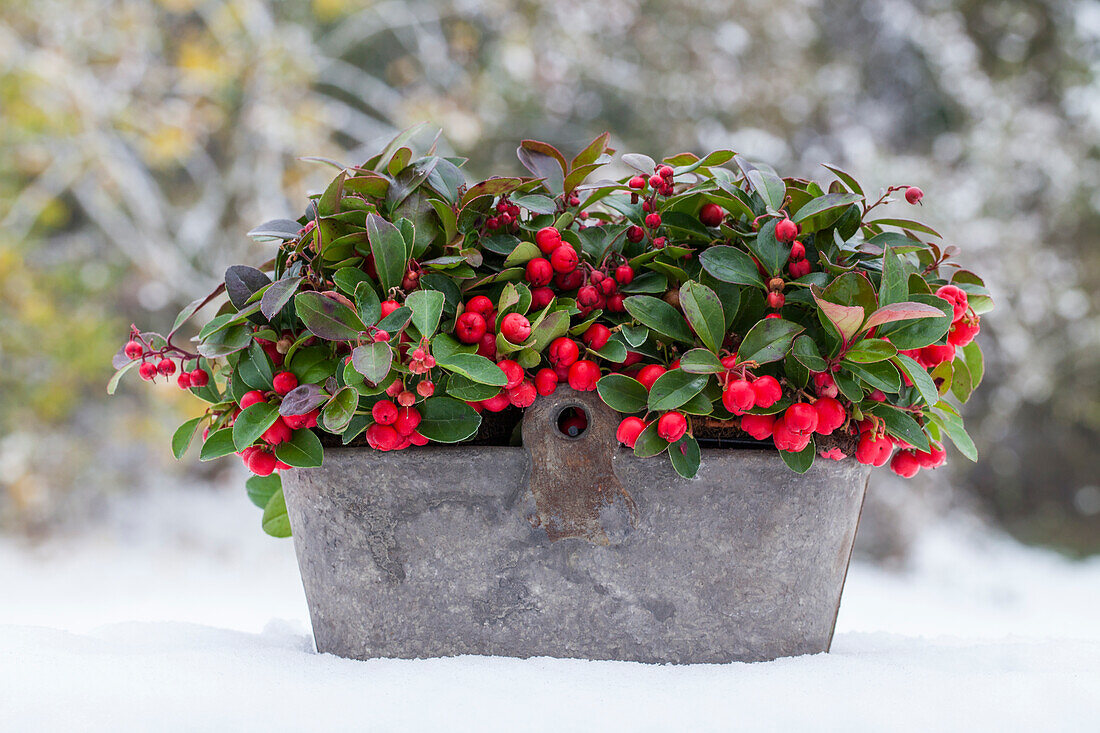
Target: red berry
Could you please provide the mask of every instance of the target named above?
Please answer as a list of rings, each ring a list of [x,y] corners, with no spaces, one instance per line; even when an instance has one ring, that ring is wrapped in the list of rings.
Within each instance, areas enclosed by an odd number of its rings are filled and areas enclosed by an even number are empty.
[[[394,300],[381,301],[381,318],[384,318],[390,315],[400,307],[400,303]]]
[[[491,300],[487,297],[483,295],[479,295],[472,298],[465,304],[464,311],[477,313],[486,317],[494,311],[494,306]]]
[[[392,425],[396,420],[399,412],[397,407],[391,400],[381,400],[373,405],[371,413],[375,422],[382,425]]]
[[[653,239],[653,247],[656,249],[662,249],[666,246],[667,238],[663,236]]]
[[[720,225],[725,217],[725,212],[719,205],[712,203],[705,203],[701,209],[699,215],[700,220],[706,227],[716,227]]]
[[[624,296],[617,293],[616,294],[609,296],[607,300],[607,309],[611,312],[625,312]]]
[[[799,240],[792,243],[789,255],[789,261],[793,262],[804,259],[806,255],[805,247]]]
[[[934,344],[920,349],[919,360],[922,365],[930,369],[934,368],[940,364],[946,362],[954,361],[956,347],[952,344],[947,344]]]
[[[372,337],[372,341],[377,342],[384,342],[389,340],[390,335],[386,330],[378,329],[374,331]]]
[[[502,390],[492,397],[482,401],[481,404],[483,407],[491,412],[499,412],[507,408],[511,404],[504,390]]]
[[[657,430],[658,436],[671,443],[674,443],[684,436],[687,430],[687,421],[682,413],[675,411],[671,411],[663,414],[658,421],[658,425]]]
[[[408,407],[413,405],[416,401],[416,396],[412,391],[406,390],[402,390],[397,396],[396,400],[398,405],[402,407]]]
[[[632,225],[627,230],[626,237],[630,242],[635,243],[641,242],[645,236],[644,231],[640,226]]]
[[[634,270],[629,264],[624,264],[617,267],[614,274],[615,279],[619,285],[626,285],[632,282],[635,274]]]
[[[265,402],[266,400],[264,393],[258,390],[251,390],[242,395],[240,402],[240,407],[242,410],[254,404]]]
[[[532,310],[539,310],[547,306],[553,301],[555,296],[554,292],[551,288],[543,286],[534,288],[531,292],[532,297],[531,306]]]
[[[600,298],[600,293],[596,286],[590,285],[585,285],[578,290],[576,301],[580,306],[590,308],[595,307]]]
[[[946,453],[942,447],[933,443],[930,447],[930,451],[917,451],[915,454],[921,468],[928,469],[934,469],[944,464],[946,460]]]
[[[277,461],[274,454],[261,450],[257,450],[248,456],[246,464],[249,471],[258,476],[268,476],[275,470]]]
[[[798,234],[798,226],[788,218],[784,218],[778,222],[775,227],[775,235],[776,239],[782,242],[792,242]]]
[[[646,184],[646,179],[640,175],[636,175],[629,180],[628,186],[633,189],[639,190],[644,188]]]
[[[393,424],[393,426],[401,436],[408,436],[416,430],[421,421],[421,415],[419,411],[413,407],[410,406],[400,409],[397,417]]]
[[[665,181],[663,179],[659,174],[655,173],[654,175],[650,176],[648,180],[648,184],[654,188],[659,188],[665,185]]]
[[[548,358],[551,364],[555,366],[569,366],[576,362],[579,357],[579,348],[574,340],[563,336],[555,339],[550,345],[548,352]]]
[[[578,360],[569,367],[568,378],[568,383],[571,388],[578,391],[591,391],[596,389],[596,384],[600,377],[600,368],[594,361],[588,360]]]
[[[559,381],[557,374],[553,369],[543,368],[536,373],[534,380],[535,387],[539,394],[545,396],[552,394],[555,390]]]
[[[522,409],[530,406],[534,401],[538,393],[536,388],[533,382],[529,380],[523,380],[513,388],[506,389],[506,395],[511,405]]]
[[[550,262],[554,271],[560,273],[568,273],[576,270],[579,263],[579,258],[575,249],[568,244],[564,244],[553,251],[550,257]]]
[[[844,452],[838,447],[834,447],[828,450],[819,450],[819,456],[822,458],[837,461],[843,460],[846,456]]]
[[[814,432],[818,424],[818,414],[814,406],[807,403],[799,403],[791,404],[784,413],[784,422],[787,428],[793,432],[802,433],[810,433]]]
[[[139,365],[139,374],[141,378],[147,381],[152,381],[157,374],[157,366],[150,362],[145,362]]]
[[[525,372],[521,365],[515,361],[510,359],[504,359],[496,365],[505,373],[506,379],[505,389],[511,389],[519,385],[523,380],[525,376]]]
[[[168,358],[164,358],[159,361],[157,365],[157,371],[162,375],[169,376],[175,372],[177,368],[175,362]]]
[[[190,389],[191,385],[191,377],[189,372],[185,371],[181,371],[177,379],[177,383],[180,389]]]
[[[366,438],[369,445],[376,450],[387,451],[396,449],[402,441],[400,435],[395,428],[389,425],[385,425],[376,423],[368,427],[366,433]]]
[[[539,257],[528,261],[525,267],[525,278],[528,283],[537,287],[547,286],[552,280],[554,275],[554,270],[549,260]]]
[[[607,326],[599,323],[593,323],[582,335],[582,339],[590,349],[597,351],[605,346],[610,338],[611,332]]]
[[[422,446],[428,444],[428,438],[416,431],[415,431],[407,437],[411,444],[417,446]]]
[[[664,178],[672,178],[675,172],[673,168],[667,165],[663,165],[658,168],[657,172],[660,177]]]
[[[960,288],[954,285],[944,285],[937,290],[935,295],[951,303],[953,308],[953,321],[959,321],[965,314],[969,307],[967,293]]]
[[[273,387],[275,392],[281,395],[285,395],[298,386],[298,381],[296,376],[292,373],[288,371],[277,373],[273,380]]]
[[[840,393],[832,375],[826,372],[822,372],[813,374],[813,383],[816,395],[820,397],[825,397],[834,398]]]
[[[793,430],[786,424],[785,416],[776,420],[773,425],[773,441],[777,449],[789,452],[799,452],[806,448],[812,436],[811,433]]]
[[[808,274],[812,271],[812,266],[809,260],[804,259],[789,263],[788,269],[790,276],[795,279],[798,279]]]
[[[496,337],[493,333],[487,332],[481,337],[478,343],[477,354],[489,359],[494,360],[496,356]]]
[[[467,344],[473,344],[478,342],[486,332],[486,323],[484,317],[478,313],[468,312],[464,312],[458,318],[456,322],[455,335],[460,342]]]
[[[752,386],[755,396],[755,403],[757,407],[768,408],[781,400],[782,396],[782,389],[778,381],[773,377],[769,375],[765,375],[753,381]]]
[[[980,330],[980,320],[976,315],[968,319],[965,317],[952,325],[948,334],[948,342],[954,346],[958,347],[962,347],[966,346],[972,342]]]
[[[722,401],[727,410],[735,415],[741,415],[754,407],[756,398],[753,387],[747,380],[741,379],[731,380],[722,393]]]
[[[129,340],[124,347],[124,354],[131,360],[141,357],[144,352],[144,347],[137,340]]]
[[[540,250],[545,255],[550,255],[562,242],[561,234],[555,227],[549,226],[541,229],[536,232],[535,239],[536,244]]]
[[[282,417],[278,417],[272,425],[262,434],[261,439],[270,445],[276,445],[290,440],[292,436],[291,428],[285,422]]]
[[[507,341],[513,344],[520,344],[526,341],[530,337],[531,331],[531,326],[529,320],[523,315],[519,313],[513,312],[506,315],[503,319],[500,326],[500,332]]]
[[[817,420],[816,433],[823,435],[829,435],[842,426],[847,418],[846,412],[839,401],[830,397],[821,397],[812,405],[817,413]]]
[[[500,228],[500,220],[496,217],[489,217],[486,221],[487,228],[494,230]]]
[[[868,431],[862,433],[858,442],[855,457],[861,464],[881,467],[889,461],[894,445],[887,437],[876,438],[872,432]]]
[[[773,427],[776,420],[775,415],[762,415],[748,414],[741,418],[741,429],[757,440],[764,440],[772,436],[773,432]]]
[[[645,226],[651,229],[656,229],[661,225],[662,219],[660,215],[656,213],[650,213],[645,218]]]
[[[662,375],[666,372],[665,366],[657,364],[649,364],[642,368],[639,372],[636,378],[647,390],[651,389],[654,382]]]
[[[776,310],[777,310],[783,307],[785,303],[785,296],[782,292],[772,291],[767,294],[767,300],[768,306]]]
[[[616,292],[618,284],[613,278],[605,278],[599,285],[599,289],[603,295],[610,295]]]
[[[632,449],[634,448],[638,437],[645,429],[647,425],[641,418],[634,416],[628,416],[622,420],[616,431],[616,437],[619,442]]]
[[[923,192],[919,187],[909,186],[905,192],[905,198],[908,203],[915,205],[923,198]]]
[[[429,380],[423,380],[417,384],[416,391],[422,397],[430,397],[434,394],[435,386],[433,382]]]
[[[919,472],[921,466],[917,457],[912,450],[903,450],[896,453],[890,463],[890,468],[894,473],[903,478],[911,478]]]

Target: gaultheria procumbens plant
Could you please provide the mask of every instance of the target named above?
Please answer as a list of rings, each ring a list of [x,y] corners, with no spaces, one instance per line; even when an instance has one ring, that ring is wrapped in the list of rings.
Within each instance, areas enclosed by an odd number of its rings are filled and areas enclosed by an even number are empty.
[[[237,453],[251,472],[248,495],[264,509],[264,529],[276,535],[290,534],[277,472],[288,467],[317,467],[323,461],[322,435],[384,451],[475,440],[483,424],[516,422],[516,413],[564,383],[577,390],[593,390],[623,417],[617,437],[640,457],[666,453],[681,476],[694,477],[700,462],[699,442],[754,438],[774,446],[793,471],[805,472],[817,458],[885,465],[904,477],[943,464],[947,439],[972,461],[977,455],[951,397],[964,402],[983,377],[983,356],[974,338],[992,302],[980,277],[950,262],[955,248],[940,245],[938,232],[910,218],[885,213],[896,199],[910,211],[923,197],[915,186],[895,186],[869,197],[851,175],[830,166],[831,184],[781,176],[726,149],[700,157],[685,152],[657,162],[639,153],[620,157],[637,174],[611,181],[599,173],[613,153],[604,134],[571,159],[549,144],[524,140],[517,152],[530,177],[496,177],[470,184],[461,171],[465,160],[412,151],[413,129],[361,165],[344,167],[298,219],[268,221],[249,234],[270,243],[272,253],[260,267],[233,265],[217,289],[185,308],[166,335],[132,330],[109,390],[134,366],[146,380],[171,379],[208,404],[204,414],[181,425],[171,442],[178,458],[199,433],[203,461]],[[177,344],[179,330],[199,308],[216,301],[223,305],[187,347]],[[584,430],[584,416],[574,416],[567,430]]]

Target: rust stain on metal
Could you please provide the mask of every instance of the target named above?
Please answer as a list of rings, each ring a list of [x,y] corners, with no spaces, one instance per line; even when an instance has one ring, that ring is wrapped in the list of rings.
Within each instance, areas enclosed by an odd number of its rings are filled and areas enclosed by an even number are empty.
[[[612,468],[612,455],[617,443],[615,437],[618,415],[601,401],[595,392],[582,393],[560,385],[553,394],[539,399],[525,412],[522,429],[524,446],[530,458],[529,487],[535,499],[537,519],[531,524],[544,528],[551,542],[572,537],[603,545],[615,544],[625,539],[638,524],[638,509],[633,499],[618,480]],[[588,428],[578,437],[565,436],[557,427],[558,416],[572,406],[586,411]]]

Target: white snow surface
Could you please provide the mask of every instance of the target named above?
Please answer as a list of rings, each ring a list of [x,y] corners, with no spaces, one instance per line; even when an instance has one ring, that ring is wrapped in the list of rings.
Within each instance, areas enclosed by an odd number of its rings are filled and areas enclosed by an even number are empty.
[[[849,572],[832,653],[753,664],[666,666],[573,660],[460,657],[447,659],[350,661],[315,653],[291,542],[269,539],[258,529],[259,515],[242,491],[165,490],[119,503],[109,519],[81,535],[33,547],[0,537],[0,730],[189,730],[577,730],[690,731],[721,730],[1100,730],[1100,558],[1075,563],[1048,551],[1026,548],[968,522],[942,524],[923,534],[907,567],[893,571],[856,561]]]

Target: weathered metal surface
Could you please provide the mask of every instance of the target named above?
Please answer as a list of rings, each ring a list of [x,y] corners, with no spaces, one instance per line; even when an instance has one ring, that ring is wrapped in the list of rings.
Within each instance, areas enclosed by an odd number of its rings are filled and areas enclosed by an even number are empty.
[[[541,511],[525,482],[529,458],[522,448],[455,446],[380,453],[362,449],[329,449],[322,468],[285,472],[284,488],[318,650],[354,658],[391,657],[411,658],[475,654],[571,657],[679,663],[753,661],[828,650],[869,470],[853,461],[818,461],[803,477],[790,471],[775,452],[763,450],[704,450],[699,475],[691,481],[678,477],[665,459],[639,459],[620,447],[613,452],[612,471],[636,505],[636,527],[631,532],[610,532],[605,517],[591,523],[590,504],[567,510],[589,533],[597,524],[612,544],[595,544],[580,536],[552,542],[545,528],[529,521]],[[588,464],[570,464],[566,477],[574,486],[591,486]]]
[[[636,504],[614,473],[612,463],[618,415],[593,392],[580,393],[562,387],[551,395],[538,400],[524,413],[522,430],[524,447],[528,454],[528,486],[535,503],[535,511],[529,518],[533,525],[542,528],[551,542],[573,537],[604,545],[621,542],[637,526],[638,516]],[[587,430],[574,437],[568,436],[558,429],[559,414],[571,408],[582,409],[587,416]]]

